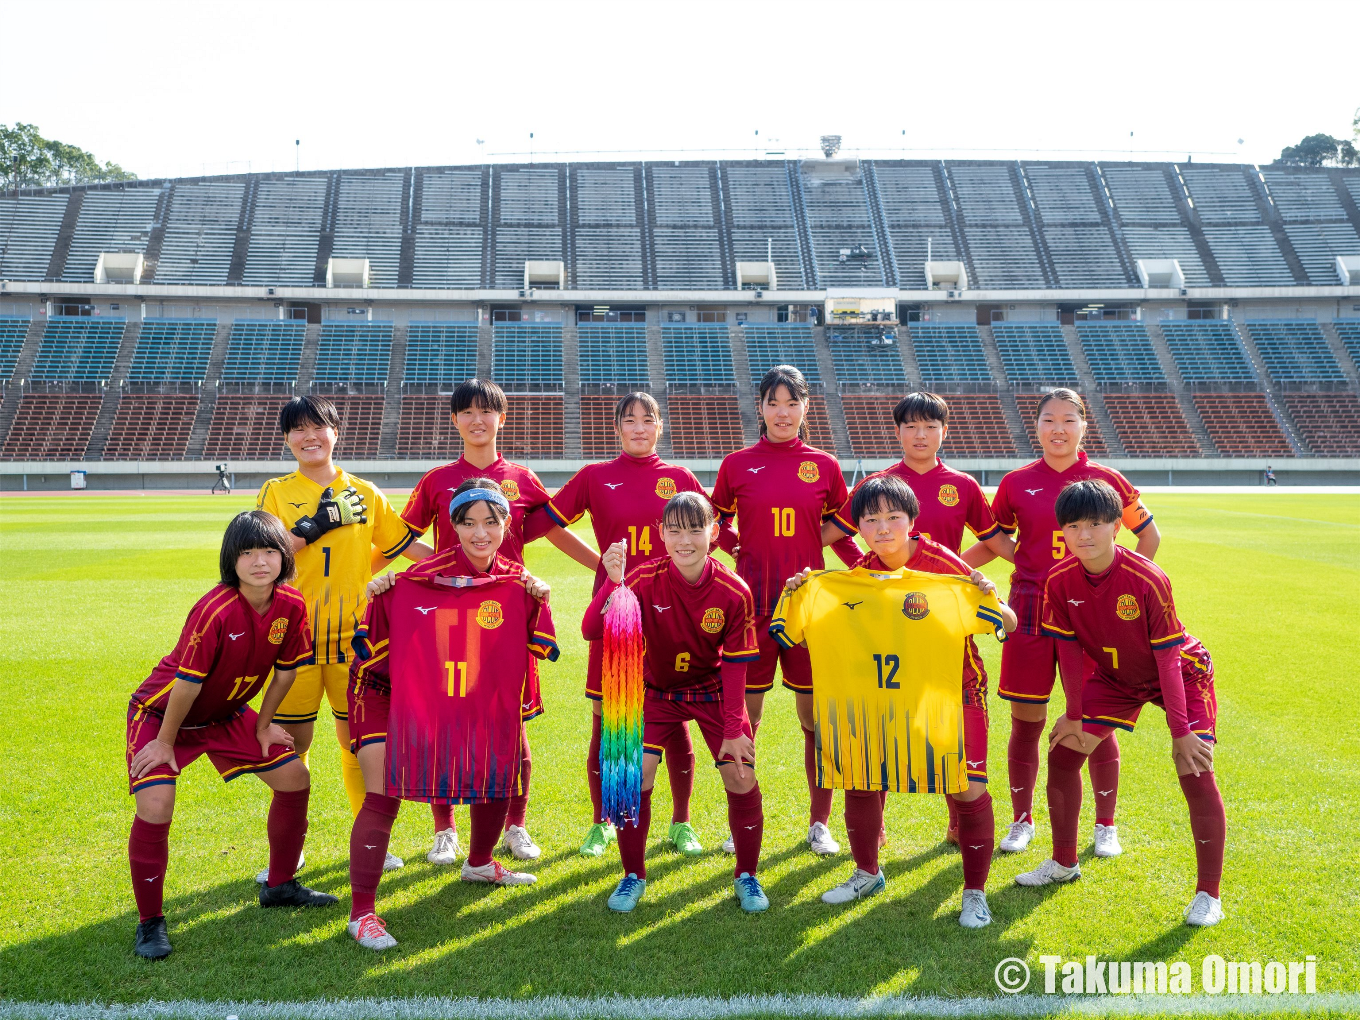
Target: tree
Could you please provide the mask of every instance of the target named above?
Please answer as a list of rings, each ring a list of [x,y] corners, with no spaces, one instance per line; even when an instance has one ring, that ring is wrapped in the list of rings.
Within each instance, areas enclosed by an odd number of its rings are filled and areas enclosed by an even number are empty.
[[[1352,142],[1338,139],[1326,134],[1319,133],[1305,137],[1297,145],[1284,148],[1275,163],[1279,165],[1324,166],[1347,166],[1360,165],[1360,155]],[[1360,118],[1360,110],[1356,114]]]
[[[20,187],[43,187],[136,179],[136,175],[111,162],[100,163],[92,154],[73,145],[43,138],[37,125],[17,123],[12,128],[0,123],[0,177],[8,186],[12,186],[16,176]]]

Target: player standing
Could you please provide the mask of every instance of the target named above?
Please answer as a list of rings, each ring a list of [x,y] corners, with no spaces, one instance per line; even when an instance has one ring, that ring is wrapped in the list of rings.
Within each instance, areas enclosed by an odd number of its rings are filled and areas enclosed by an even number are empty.
[[[130,789],[137,802],[128,850],[133,888],[140,916],[134,952],[154,960],[171,953],[163,907],[164,883],[169,857],[168,835],[174,811],[177,775],[204,753],[226,781],[253,773],[274,791],[267,822],[271,858],[259,899],[261,906],[322,906],[337,902],[337,897],[302,887],[294,878],[306,835],[310,777],[294,748],[294,737],[275,722],[275,712],[293,684],[299,665],[310,660],[313,646],[302,594],[287,585],[295,569],[292,543],[278,520],[265,512],[239,513],[226,528],[219,557],[220,582],[194,604],[174,650],[161,661],[131,697],[127,719],[126,755]],[[247,705],[267,682],[275,674],[257,713]]]
[[[615,405],[614,419],[621,446],[621,455],[610,461],[587,465],[569,480],[556,495],[525,524],[530,533],[545,526],[539,515],[563,529],[589,511],[596,543],[603,550],[620,541],[626,542],[628,555],[644,561],[664,554],[658,538],[662,512],[671,496],[683,491],[705,492],[690,470],[663,462],[655,451],[664,426],[656,399],[646,392],[634,392],[622,396]],[[592,701],[592,732],[586,764],[594,821],[579,852],[586,856],[600,856],[615,837],[614,826],[604,823],[600,772],[602,643],[590,641],[585,696]],[[693,783],[694,754],[688,728],[683,724],[671,731],[666,753],[673,804],[669,841],[682,853],[695,856],[703,851],[689,820],[689,806]],[[608,578],[602,561],[597,568],[593,591],[598,592]]]
[[[472,378],[457,385],[451,397],[451,418],[462,439],[463,453],[457,461],[433,469],[421,477],[400,515],[407,525],[423,535],[433,526],[433,544],[418,540],[406,548],[402,555],[417,562],[458,544],[448,514],[448,505],[457,486],[472,478],[488,478],[499,484],[512,509],[500,555],[512,562],[523,564],[523,546],[540,535],[524,533],[525,516],[548,502],[548,493],[533,470],[505,459],[498,451],[498,436],[505,423],[508,404],[504,392],[493,382]],[[502,847],[519,860],[537,859],[541,852],[526,830],[526,815],[532,763],[526,728],[524,732],[519,792],[510,799]],[[432,803],[435,829],[434,847],[425,855],[432,864],[453,864],[461,853],[451,806]],[[546,535],[549,542],[592,571],[598,569],[599,555],[573,533],[554,525],[542,515],[536,520],[549,525]],[[542,703],[523,705],[526,720],[542,713]],[[375,562],[375,572],[384,564]]]
[[[795,366],[779,365],[766,372],[759,387],[760,437],[756,444],[728,455],[720,464],[712,498],[724,521],[719,543],[735,557],[737,572],[750,588],[756,604],[759,659],[747,672],[747,709],[754,732],[759,730],[765,694],[773,687],[776,665],[781,668],[784,687],[794,692],[798,717],[803,731],[805,768],[809,793],[809,825],[806,843],[817,854],[835,854],[840,848],[827,827],[833,792],[817,787],[810,661],[806,648],[783,649],[769,634],[769,624],[787,578],[803,569],[824,567],[823,546],[834,544],[848,566],[862,555],[849,533],[854,529],[835,520],[849,496],[837,458],[806,443],[809,396],[807,380]]]
[[[365,609],[364,585],[370,580],[375,555],[386,560],[399,555],[417,536],[392,509],[380,488],[337,467],[332,457],[339,434],[339,416],[333,402],[312,395],[292,398],[280,411],[280,430],[298,465],[297,471],[265,482],[257,495],[257,508],[275,514],[291,532],[296,555],[298,586],[307,604],[316,660],[299,669],[297,679],[280,705],[276,720],[293,735],[298,753],[306,760],[323,692],[329,704],[340,750],[342,777],[352,814],[357,814],[365,796],[358,762],[350,751],[346,703],[351,639]],[[402,860],[390,855],[387,867],[401,868]]]
[[[642,789],[639,818],[617,832],[624,875],[607,901],[610,908],[623,913],[633,910],[646,889],[645,853],[651,813],[651,792],[660,758],[676,730],[695,720],[718,768],[727,792],[729,825],[735,839],[734,893],[744,911],[758,913],[770,905],[756,875],[763,832],[763,799],[754,771],[754,734],[745,709],[746,664],[759,658],[754,631],[754,605],[750,591],[740,578],[708,555],[719,533],[711,504],[702,493],[686,492],[673,496],[665,506],[660,532],[667,556],[633,567],[626,580],[640,602],[645,643]],[[607,577],[585,614],[581,630],[588,640],[602,643],[608,600],[623,581],[627,542],[610,545],[601,560]]]
[[[1009,599],[1019,618],[1020,628],[1003,647],[998,695],[1011,703],[1012,725],[1008,753],[1013,822],[999,846],[1002,851],[1017,852],[1027,849],[1035,833],[1032,808],[1039,763],[1040,744],[1057,665],[1056,642],[1041,629],[1043,585],[1051,569],[1070,554],[1053,510],[1061,489],[1074,482],[1094,478],[1106,481],[1120,494],[1125,525],[1137,536],[1137,552],[1151,560],[1160,542],[1159,532],[1137,489],[1117,470],[1089,461],[1081,446],[1087,429],[1085,404],[1072,389],[1058,388],[1043,396],[1036,409],[1037,434],[1043,457],[1004,475],[992,502],[993,516],[1007,535],[1016,535],[1004,557],[1014,563]],[[1122,853],[1114,821],[1119,775],[1119,747],[1112,731],[1090,755],[1088,765],[1096,802],[1095,855],[1107,857]],[[990,557],[976,556],[969,561],[978,566]]]
[[[1078,822],[1082,793],[1080,770],[1084,758],[1116,728],[1132,731],[1144,704],[1162,706],[1172,738],[1172,755],[1189,811],[1197,858],[1197,890],[1185,913],[1187,925],[1211,926],[1223,918],[1220,894],[1226,827],[1224,806],[1213,771],[1217,711],[1212,660],[1202,644],[1186,632],[1176,613],[1170,580],[1150,559],[1115,544],[1122,517],[1127,515],[1125,499],[1105,481],[1092,479],[1065,486],[1054,509],[1066,546],[1074,557],[1052,568],[1045,582],[1043,628],[1056,641],[1067,709],[1051,731],[1047,793],[1053,828],[1053,857],[1034,871],[1018,875],[1016,882],[1027,887],[1069,882],[1081,875],[1077,857]],[[1081,652],[1095,667],[1089,672]]]

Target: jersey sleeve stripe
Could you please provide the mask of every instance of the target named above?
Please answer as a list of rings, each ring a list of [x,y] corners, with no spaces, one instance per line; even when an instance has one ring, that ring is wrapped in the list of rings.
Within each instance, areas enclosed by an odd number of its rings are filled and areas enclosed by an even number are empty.
[[[555,662],[561,654],[556,642],[546,637],[536,635],[528,644],[529,649],[537,658]]]
[[[857,529],[843,517],[839,509],[837,509],[824,516],[824,521],[828,519],[832,521],[843,531],[849,536],[853,536],[857,534]]]
[[[276,669],[290,669],[300,665],[310,664],[307,662],[314,657],[314,652],[308,652],[292,660],[277,659],[274,664]]]
[[[176,675],[195,682],[200,682],[208,676],[206,671],[201,672],[184,666],[177,667]]]
[[[580,519],[583,514],[578,514],[574,517],[569,518],[556,508],[550,499],[545,505],[545,509],[548,514],[559,527],[567,527],[571,524]]]
[[[780,646],[786,649],[791,649],[797,646],[795,642],[791,640],[785,631],[785,621],[781,619],[777,619],[772,622],[768,632]]]
[[[1066,631],[1047,622],[1041,623],[1041,629],[1046,633],[1057,639],[1067,641],[1075,641],[1078,639],[1073,631]]]
[[[381,551],[383,558],[388,559],[394,559],[413,542],[421,535],[404,521],[402,522],[406,527],[406,534],[390,549]]]
[[[1164,638],[1150,640],[1151,648],[1155,651],[1165,650],[1171,648],[1177,647],[1185,642],[1185,637],[1182,631]]]
[[[756,661],[760,658],[760,653],[758,648],[739,652],[729,652],[725,649],[720,652],[720,656],[723,661],[737,663]]]
[[[973,532],[979,542],[983,542],[1006,530],[999,524],[994,521],[991,526],[985,529],[981,532]]]

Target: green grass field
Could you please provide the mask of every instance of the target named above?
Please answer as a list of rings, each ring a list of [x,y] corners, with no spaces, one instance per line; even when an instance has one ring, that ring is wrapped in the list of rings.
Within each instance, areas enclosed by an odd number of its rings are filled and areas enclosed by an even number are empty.
[[[1050,848],[1045,808],[1037,804],[1041,832],[1029,853],[995,859],[988,890],[995,923],[974,933],[956,925],[962,878],[959,854],[943,842],[944,802],[925,795],[889,798],[886,894],[843,909],[822,905],[819,894],[849,874],[849,851],[826,861],[807,853],[801,739],[788,693],[772,693],[759,738],[766,821],[762,873],[772,906],[767,915],[744,916],[730,896],[731,860],[717,850],[727,826],[720,780],[701,767],[694,800],[696,827],[711,852],[694,862],[662,849],[668,798],[661,769],[646,899],[632,916],[611,915],[604,900],[619,876],[617,850],[590,861],[575,854],[590,817],[582,765],[588,731],[579,622],[591,578],[544,542],[529,548],[529,569],[551,581],[563,657],[544,671],[547,714],[529,726],[535,761],[529,828],[544,850],[535,887],[503,890],[461,884],[455,870],[426,864],[431,819],[423,805],[405,805],[391,847],[410,863],[383,880],[378,907],[401,946],[378,957],[346,937],[349,815],[339,781],[335,743],[319,724],[305,881],[342,897],[334,910],[260,911],[252,876],[266,861],[266,787],[250,778],[224,786],[204,759],[181,778],[165,902],[175,954],[152,966],[131,954],[135,916],[124,850],[131,816],[122,751],[127,696],[174,642],[189,607],[213,581],[222,526],[249,497],[91,496],[0,500],[0,726],[6,763],[0,820],[6,863],[0,871],[0,1000],[80,1003],[181,999],[298,1001],[322,997],[832,994],[851,996],[995,996],[993,969],[1004,957],[1040,957],[1191,961],[1198,989],[1199,961],[1211,952],[1232,960],[1299,960],[1315,954],[1319,992],[1360,990],[1360,863],[1356,853],[1360,760],[1350,701],[1360,685],[1360,642],[1348,606],[1360,582],[1360,496],[1274,493],[1150,495],[1164,538],[1159,559],[1174,581],[1183,622],[1214,654],[1220,710],[1217,771],[1227,804],[1229,835],[1222,925],[1198,932],[1180,924],[1194,887],[1194,856],[1162,715],[1150,709],[1136,734],[1123,736],[1119,825],[1125,856],[1106,862],[1090,858],[1090,794],[1083,819],[1083,880],[1056,890],[1019,889],[1012,876],[1037,865]],[[1009,821],[1005,757],[1008,709],[993,695],[990,770],[999,828]],[[994,688],[1000,648],[988,640],[984,652]],[[838,797],[831,827],[844,836]]]

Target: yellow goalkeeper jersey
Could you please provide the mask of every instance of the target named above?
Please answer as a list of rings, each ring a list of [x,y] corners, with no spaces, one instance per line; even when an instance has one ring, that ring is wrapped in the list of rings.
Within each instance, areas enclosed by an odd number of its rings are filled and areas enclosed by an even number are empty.
[[[348,663],[352,658],[351,639],[366,609],[364,589],[371,577],[372,549],[375,545],[386,559],[396,558],[417,536],[390,505],[384,493],[373,484],[341,470],[330,486],[337,495],[351,485],[363,496],[368,521],[335,528],[296,554],[297,578],[292,582],[306,600],[317,664]],[[257,508],[275,514],[288,530],[302,517],[315,514],[324,488],[297,471],[265,482],[257,495]]]
[[[796,591],[782,595],[769,633],[785,648],[806,643],[811,657],[819,787],[906,792],[959,793],[967,789],[960,675],[968,636],[992,631],[1005,639],[1000,607],[995,595],[985,595],[965,578],[906,570],[883,572],[863,568],[816,573]]]

